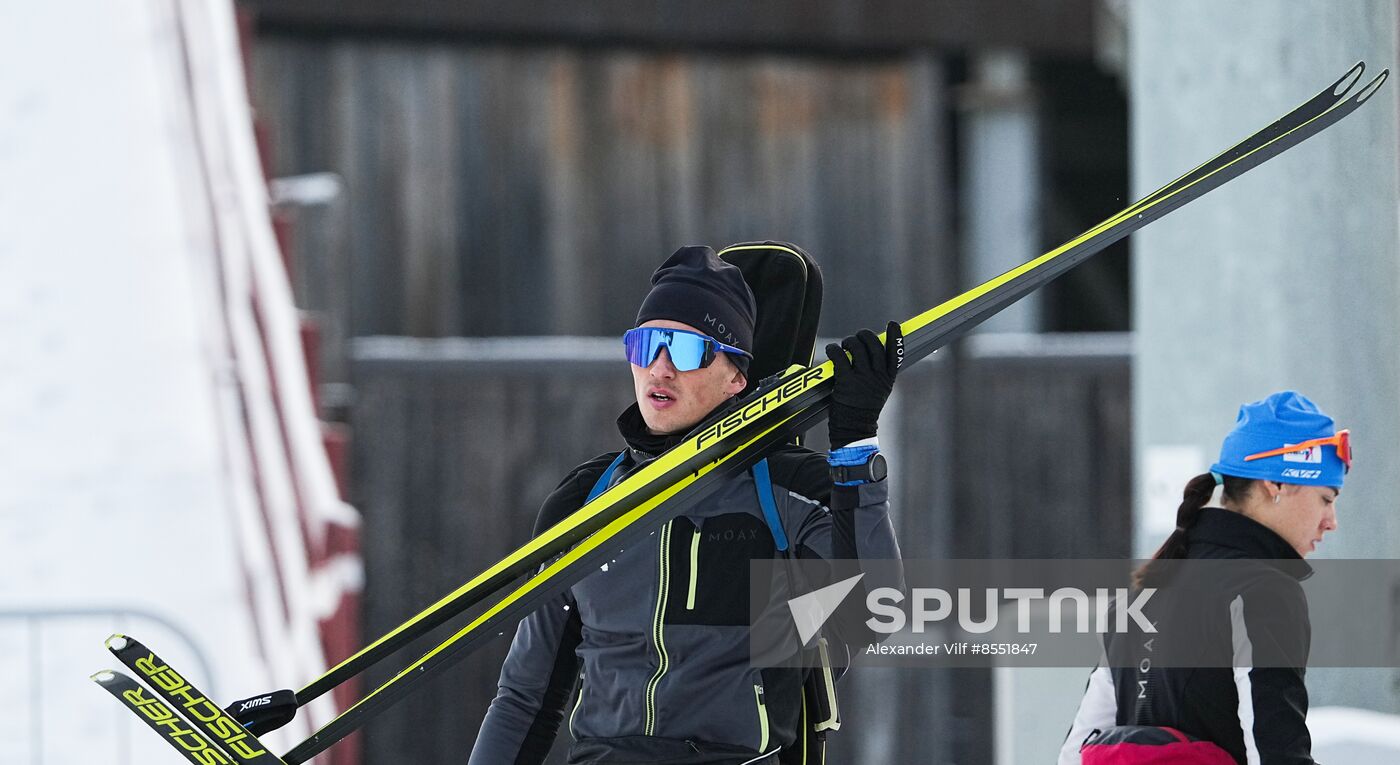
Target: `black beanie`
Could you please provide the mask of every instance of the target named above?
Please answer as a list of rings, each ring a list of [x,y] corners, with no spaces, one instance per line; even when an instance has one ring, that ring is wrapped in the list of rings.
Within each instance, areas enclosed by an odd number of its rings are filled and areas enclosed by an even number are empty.
[[[751,353],[757,312],[755,299],[738,268],[720,259],[711,248],[704,246],[687,246],[679,249],[653,274],[651,290],[643,301],[637,316],[636,326],[656,319],[676,321],[692,326],[719,341]],[[747,371],[749,358],[731,354],[731,360],[743,371]]]

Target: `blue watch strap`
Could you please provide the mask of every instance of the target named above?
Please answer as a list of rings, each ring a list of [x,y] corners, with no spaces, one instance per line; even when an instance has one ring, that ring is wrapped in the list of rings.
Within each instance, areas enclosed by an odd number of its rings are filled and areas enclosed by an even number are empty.
[[[860,467],[870,464],[880,452],[877,444],[867,443],[858,445],[849,445],[831,450],[828,454],[828,461],[832,474],[834,486],[854,486],[868,483],[869,479],[863,477],[852,479],[847,479],[851,471],[847,468]]]
[[[846,446],[831,450],[828,454],[828,463],[832,466],[849,466],[866,464],[873,456],[879,452],[879,447],[875,445],[861,445],[859,446]]]

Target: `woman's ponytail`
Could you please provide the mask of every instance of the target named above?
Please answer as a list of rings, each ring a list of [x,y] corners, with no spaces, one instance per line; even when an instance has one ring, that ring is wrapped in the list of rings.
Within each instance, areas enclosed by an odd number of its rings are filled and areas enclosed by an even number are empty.
[[[1193,478],[1187,483],[1183,492],[1183,500],[1177,509],[1176,528],[1155,553],[1150,561],[1135,571],[1133,575],[1133,586],[1140,589],[1153,571],[1153,562],[1160,560],[1179,559],[1185,558],[1187,554],[1187,532],[1195,522],[1201,510],[1210,501],[1218,482],[1214,474],[1204,473]]]

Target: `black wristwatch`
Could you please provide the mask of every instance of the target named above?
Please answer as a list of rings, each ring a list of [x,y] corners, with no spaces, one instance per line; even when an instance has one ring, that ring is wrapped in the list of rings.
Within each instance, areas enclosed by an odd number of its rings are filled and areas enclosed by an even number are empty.
[[[851,465],[829,466],[830,474],[833,483],[840,484],[853,484],[875,482],[885,479],[888,473],[888,467],[885,457],[877,452],[865,463],[857,465]]]

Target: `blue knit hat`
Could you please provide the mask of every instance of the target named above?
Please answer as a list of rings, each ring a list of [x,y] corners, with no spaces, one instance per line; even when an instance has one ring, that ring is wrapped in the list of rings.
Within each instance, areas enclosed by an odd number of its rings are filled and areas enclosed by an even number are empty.
[[[1335,446],[1318,446],[1305,450],[1245,461],[1246,457],[1315,439],[1328,438],[1336,434],[1334,421],[1306,397],[1295,391],[1288,390],[1275,393],[1262,400],[1241,405],[1234,429],[1223,440],[1219,461],[1210,468],[1216,474],[1297,484],[1342,487],[1347,468]]]

